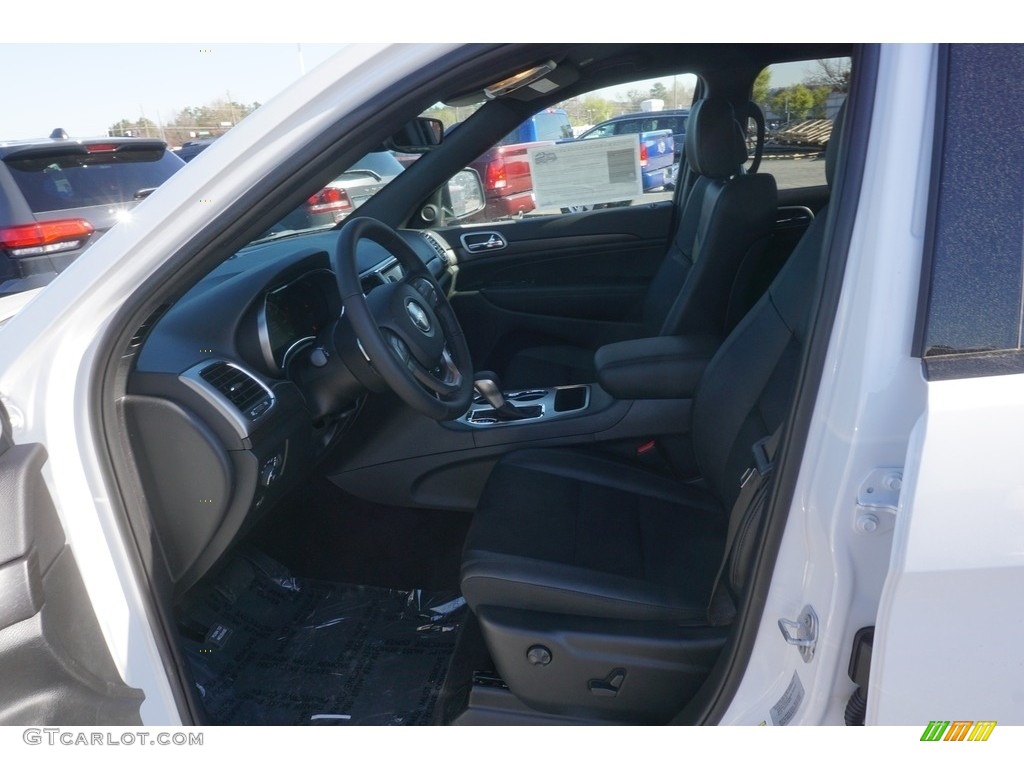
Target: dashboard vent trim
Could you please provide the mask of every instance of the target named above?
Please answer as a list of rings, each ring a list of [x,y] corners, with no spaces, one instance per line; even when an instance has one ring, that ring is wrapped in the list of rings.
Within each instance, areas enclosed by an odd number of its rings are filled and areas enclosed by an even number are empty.
[[[222,361],[213,363],[203,368],[199,373],[200,377],[225,397],[244,415],[251,419],[261,415],[272,403],[272,395],[251,375],[237,367]]]
[[[428,243],[437,254],[443,264],[447,267],[451,265],[448,255],[445,248],[432,233],[425,231],[421,231],[421,233]]]

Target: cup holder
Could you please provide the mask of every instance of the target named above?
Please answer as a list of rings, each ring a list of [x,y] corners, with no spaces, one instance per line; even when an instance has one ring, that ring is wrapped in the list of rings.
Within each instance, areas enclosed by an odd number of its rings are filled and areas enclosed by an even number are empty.
[[[547,390],[526,390],[528,391],[519,392],[508,395],[507,399],[519,402],[529,402],[539,400],[547,396]]]

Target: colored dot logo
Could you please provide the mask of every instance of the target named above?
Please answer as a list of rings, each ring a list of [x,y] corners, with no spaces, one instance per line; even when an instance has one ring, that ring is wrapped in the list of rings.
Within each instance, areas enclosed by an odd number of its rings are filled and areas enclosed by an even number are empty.
[[[201,348],[199,351],[202,353],[212,353],[214,349],[210,348]]]
[[[199,49],[199,52],[202,53],[212,53],[213,51],[213,49]]]
[[[199,202],[202,203],[211,203],[212,201],[212,199],[200,199]]]

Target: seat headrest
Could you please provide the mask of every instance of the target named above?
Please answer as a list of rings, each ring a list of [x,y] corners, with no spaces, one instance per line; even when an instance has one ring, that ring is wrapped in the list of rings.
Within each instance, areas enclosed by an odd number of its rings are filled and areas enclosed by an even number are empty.
[[[825,169],[826,183],[832,188],[835,173],[840,143],[846,108],[846,103],[845,99],[834,119],[831,134],[826,146],[825,159]]]
[[[742,129],[735,117],[732,105],[727,100],[716,98],[705,98],[692,105],[688,121],[685,149],[687,159],[692,169],[699,175],[716,179],[726,179],[738,173],[747,159],[747,150]]]

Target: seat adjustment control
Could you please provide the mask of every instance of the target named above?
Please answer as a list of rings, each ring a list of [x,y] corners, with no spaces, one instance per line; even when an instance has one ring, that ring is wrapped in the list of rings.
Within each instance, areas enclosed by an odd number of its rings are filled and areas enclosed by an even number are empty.
[[[542,645],[534,645],[529,648],[527,652],[527,658],[530,663],[536,666],[546,666],[552,661],[552,655],[549,649]]]
[[[593,695],[598,696],[615,696],[619,691],[626,675],[626,670],[620,668],[616,668],[609,673],[604,679],[591,679],[588,683],[588,688]]]

